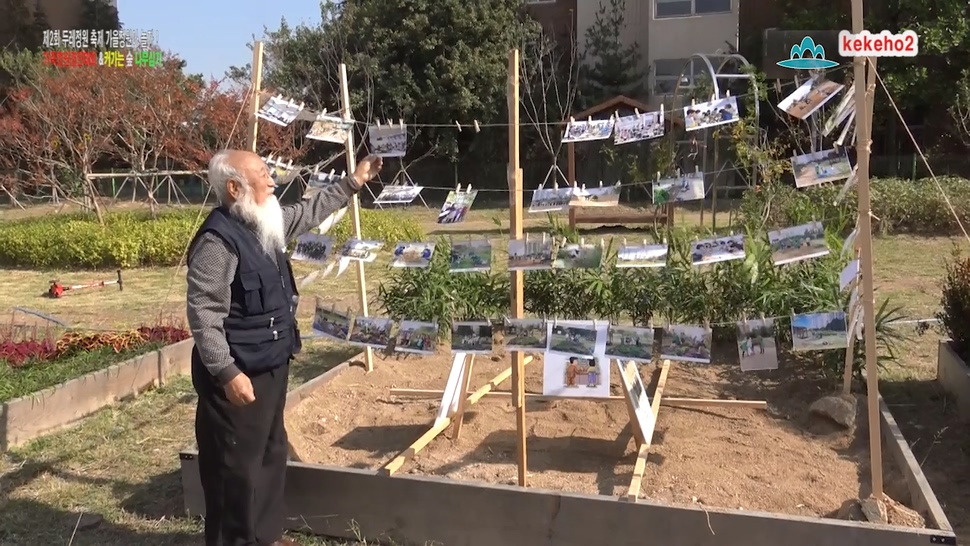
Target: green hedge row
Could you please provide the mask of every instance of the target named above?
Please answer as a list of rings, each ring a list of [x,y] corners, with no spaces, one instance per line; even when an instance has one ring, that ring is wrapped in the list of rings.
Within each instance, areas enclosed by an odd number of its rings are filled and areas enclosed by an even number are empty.
[[[147,213],[107,213],[103,227],[91,214],[54,215],[0,223],[0,265],[25,268],[52,269],[126,268],[177,265],[200,222],[198,209],[185,209],[160,213],[155,220]],[[392,241],[423,240],[425,235],[417,222],[400,213],[394,212],[363,210],[361,216],[363,237]],[[346,216],[329,233],[340,244],[351,236],[350,216]]]

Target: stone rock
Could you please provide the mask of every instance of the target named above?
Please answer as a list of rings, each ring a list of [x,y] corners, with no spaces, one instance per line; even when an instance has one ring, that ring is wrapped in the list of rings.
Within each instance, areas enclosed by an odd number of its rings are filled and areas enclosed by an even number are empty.
[[[850,521],[865,521],[866,518],[861,509],[861,505],[857,499],[850,499],[843,503],[837,513],[836,519]]]
[[[879,524],[888,524],[889,520],[887,507],[885,502],[884,502],[871,497],[860,501],[861,509],[865,517],[869,522]]]
[[[822,398],[813,403],[808,410],[812,413],[826,417],[845,428],[849,429],[855,425],[857,410],[857,404],[854,396],[834,395],[830,395]]]
[[[920,513],[896,501],[887,495],[886,503],[888,507],[888,520],[889,524],[899,526],[913,528],[926,528],[926,520]]]

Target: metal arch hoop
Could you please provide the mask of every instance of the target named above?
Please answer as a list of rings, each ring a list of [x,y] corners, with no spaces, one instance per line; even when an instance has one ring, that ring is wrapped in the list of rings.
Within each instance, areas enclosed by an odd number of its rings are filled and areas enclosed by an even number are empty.
[[[757,96],[760,92],[756,78],[750,73],[737,72],[737,68],[730,72],[723,72],[726,67],[732,67],[746,68],[751,66],[744,56],[737,53],[716,53],[710,54],[696,53],[689,58],[682,71],[673,95],[676,98],[684,98],[683,91],[689,88],[682,84],[689,68],[694,60],[700,60],[704,65],[710,77],[714,99],[722,98],[719,80],[731,80],[742,79],[747,80],[752,92]],[[756,119],[760,114],[760,100],[753,100]],[[673,108],[677,109],[685,104],[675,104]]]

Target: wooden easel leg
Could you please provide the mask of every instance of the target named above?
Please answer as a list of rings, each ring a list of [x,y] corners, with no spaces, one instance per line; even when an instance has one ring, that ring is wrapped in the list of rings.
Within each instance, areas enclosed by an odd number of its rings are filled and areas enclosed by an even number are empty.
[[[468,391],[471,380],[475,355],[469,355],[465,357],[462,379],[460,383],[460,389],[457,394],[459,402],[458,409],[453,419],[454,424],[452,435],[452,440],[456,441],[460,439],[461,432],[464,420],[464,414],[468,405],[468,396],[464,394]]]
[[[619,499],[631,502],[636,502],[640,492],[643,478],[652,438],[638,446],[638,451],[630,486],[627,495]],[[659,411],[667,378],[670,370],[670,361],[664,361],[659,380],[651,404],[651,411],[653,412],[655,419],[659,417]]]

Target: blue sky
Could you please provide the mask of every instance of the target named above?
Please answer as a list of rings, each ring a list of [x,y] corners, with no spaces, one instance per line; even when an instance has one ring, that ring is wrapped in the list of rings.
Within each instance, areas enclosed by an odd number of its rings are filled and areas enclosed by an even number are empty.
[[[265,26],[275,30],[283,17],[291,27],[300,23],[317,24],[320,20],[319,0],[276,0],[272,2],[249,0],[168,0],[160,3],[143,0],[117,0],[119,15],[124,28],[137,31],[156,31],[161,49],[175,54],[187,62],[186,72],[201,74],[220,80],[231,65],[243,66],[251,61],[251,52],[247,47],[254,35],[261,37]]]

